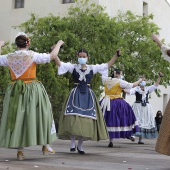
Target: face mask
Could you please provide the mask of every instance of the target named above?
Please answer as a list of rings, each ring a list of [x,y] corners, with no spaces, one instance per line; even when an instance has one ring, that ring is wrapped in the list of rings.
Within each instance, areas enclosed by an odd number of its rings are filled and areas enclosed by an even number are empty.
[[[143,81],[138,85],[142,86],[146,86],[146,82],[144,81]]]
[[[122,81],[124,78],[124,76],[121,75],[120,78]]]
[[[78,58],[78,63],[81,64],[86,64],[87,60],[87,58]]]

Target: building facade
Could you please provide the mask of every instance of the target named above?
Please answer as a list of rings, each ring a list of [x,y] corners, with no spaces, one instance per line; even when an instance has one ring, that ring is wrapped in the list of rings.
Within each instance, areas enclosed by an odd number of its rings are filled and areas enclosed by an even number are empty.
[[[20,30],[13,28],[26,21],[30,18],[30,14],[33,13],[41,17],[47,16],[50,14],[57,16],[67,16],[68,12],[68,8],[72,5],[75,6],[74,0],[4,0],[0,0],[0,39],[6,41],[14,42],[15,36]],[[165,0],[90,0],[89,3],[94,3],[106,7],[105,11],[112,17],[116,16],[119,10],[125,12],[129,10],[136,14],[141,16],[148,15],[152,13],[154,16],[153,22],[157,24],[160,28],[160,38],[164,38],[166,43],[170,43],[170,31],[169,33],[170,24],[169,20],[170,16],[170,4]],[[158,110],[164,111],[166,105],[169,99],[170,95],[170,86],[166,89],[160,85],[161,92],[161,96],[159,99],[154,92],[151,94],[150,103],[152,104],[154,112]],[[126,99],[131,105],[135,100],[134,96],[127,96]]]
[[[68,10],[70,6],[75,4],[73,0],[35,0],[6,0],[4,1],[0,0],[0,24],[1,22],[0,29],[1,39],[8,41],[14,41],[15,36],[18,31],[13,27],[17,26],[26,21],[30,18],[30,14],[33,13],[39,16],[39,17],[43,17],[49,15],[50,13],[54,15],[64,17],[62,16],[67,16]],[[90,0],[90,3],[95,3],[102,6],[106,7],[106,11],[111,17],[116,16],[118,11],[120,10],[124,12],[130,10],[134,13],[138,15],[147,15],[152,13],[154,16],[153,22],[155,22],[161,29],[160,34],[161,38],[165,38],[165,42],[170,42],[170,35],[169,31],[170,25],[169,19],[170,15],[170,7],[169,3],[165,0]]]

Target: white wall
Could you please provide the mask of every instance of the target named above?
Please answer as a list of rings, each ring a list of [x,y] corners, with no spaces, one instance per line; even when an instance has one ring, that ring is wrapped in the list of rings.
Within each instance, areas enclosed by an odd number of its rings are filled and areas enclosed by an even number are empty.
[[[69,6],[74,4],[75,3],[67,4],[61,4],[62,0],[35,0],[25,0],[24,8],[20,8],[16,9],[14,7],[14,0],[4,0],[6,1],[1,0],[0,3],[0,24],[1,22],[0,29],[0,37],[2,40],[9,41],[13,42],[16,34],[18,33],[18,30],[14,30],[13,26],[17,26],[26,21],[30,18],[30,14],[33,13],[34,13],[40,17],[43,17],[48,15],[51,13],[54,15],[63,17],[67,15]]]
[[[125,12],[129,10],[136,14],[137,15],[143,15],[143,2],[149,3],[148,4],[148,14],[151,14],[151,12],[154,16],[153,22],[155,22],[161,29],[160,34],[160,38],[164,38],[165,40],[165,42],[170,44],[170,31],[169,33],[170,24],[169,20],[170,16],[170,6],[167,2],[166,0],[111,0],[99,0],[99,4],[103,6],[107,6],[106,11],[111,17],[115,17],[113,16],[117,15],[118,10]]]
[[[74,3],[68,4],[62,4],[62,0],[29,0],[25,0],[24,8],[16,9],[14,9],[14,0],[1,0],[0,3],[0,35],[1,39],[2,39],[6,41],[14,41],[14,36],[19,31],[16,31],[11,27],[19,25],[29,19],[31,13],[35,13],[39,16],[41,17],[46,16],[50,13],[62,17],[67,15],[68,9],[70,5],[74,5]],[[94,3],[99,4],[106,7],[106,12],[112,17],[118,14],[118,10],[125,12],[128,10],[130,10],[136,14],[141,15],[143,15],[143,2],[149,3],[148,4],[148,8],[149,14],[153,13],[155,17],[153,21],[161,28],[160,34],[160,38],[165,38],[166,43],[170,43],[170,34],[169,32],[170,24],[169,20],[170,16],[170,7],[166,1],[167,0],[90,0],[90,3]]]

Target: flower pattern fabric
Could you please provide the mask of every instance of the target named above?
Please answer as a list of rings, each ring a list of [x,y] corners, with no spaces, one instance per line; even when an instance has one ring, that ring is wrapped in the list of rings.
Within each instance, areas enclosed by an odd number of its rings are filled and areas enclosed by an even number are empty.
[[[34,61],[33,59],[33,55],[31,51],[27,54],[25,52],[21,51],[20,53],[15,52],[8,55],[7,58],[8,65],[12,70],[14,73],[16,77],[17,78],[21,76],[28,68],[33,62]]]

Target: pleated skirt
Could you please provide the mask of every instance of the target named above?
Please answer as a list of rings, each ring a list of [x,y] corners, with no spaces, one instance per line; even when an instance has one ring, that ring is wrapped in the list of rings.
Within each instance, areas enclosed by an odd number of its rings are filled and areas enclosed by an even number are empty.
[[[26,84],[25,92],[21,94],[19,94],[16,116],[12,121],[14,123],[14,127],[15,128],[11,129],[7,126],[9,120],[8,116],[8,112],[10,103],[11,94],[13,89],[13,85],[11,83],[8,87],[4,98],[3,106],[3,110],[0,127],[0,146],[3,147],[11,148],[26,147],[36,145],[43,145],[51,143],[51,142],[56,140],[56,132],[54,123],[53,118],[51,105],[46,91],[44,87],[41,82],[34,81],[31,83]]]
[[[108,110],[105,111],[104,116],[107,128],[109,135],[110,138],[127,138],[129,137],[138,131],[138,126],[136,118],[131,106],[124,100],[119,98],[117,99],[110,100],[110,108],[109,112]]]
[[[134,103],[132,107],[132,108],[134,112],[139,125],[139,130],[135,135],[139,137],[142,137],[148,139],[156,138],[158,135],[158,134],[155,124],[155,120],[153,112],[152,107],[148,102],[146,105],[147,106],[142,106],[141,103]]]
[[[104,119],[99,103],[94,93],[93,94],[94,98],[94,102],[96,110],[96,119],[89,118],[80,116],[78,115],[65,115],[65,109],[66,111],[68,101],[70,96],[69,95],[65,102],[66,103],[64,103],[62,112],[60,116],[58,133],[58,137],[61,139],[70,139],[70,136],[73,135],[77,137],[83,137],[85,141],[86,140],[91,140],[96,141],[103,140],[108,138],[108,135],[105,122]],[[80,100],[80,102],[84,102],[84,100]]]

